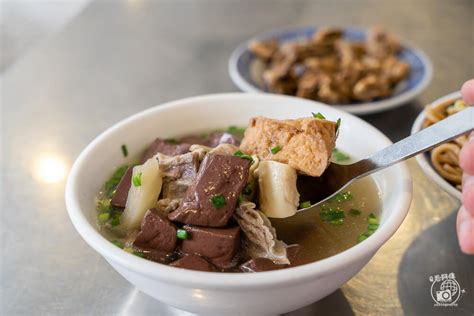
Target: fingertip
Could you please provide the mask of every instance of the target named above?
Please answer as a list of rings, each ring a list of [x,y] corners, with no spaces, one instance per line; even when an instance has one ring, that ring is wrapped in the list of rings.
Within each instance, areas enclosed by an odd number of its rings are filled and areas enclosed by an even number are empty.
[[[469,174],[474,175],[474,138],[470,138],[466,144],[465,144],[461,150],[459,157],[459,163],[461,167],[464,171],[465,172]]]
[[[470,105],[474,104],[474,79],[472,79],[467,81],[462,85],[461,92],[462,96],[465,102]]]
[[[458,214],[457,221],[457,231],[459,243],[461,249],[464,253],[469,254],[474,254],[474,217],[470,216],[462,206]]]
[[[461,251],[465,253],[470,255],[474,254],[474,223],[471,219],[471,221],[464,222],[460,224],[459,231],[459,246],[461,249]]]
[[[473,215],[474,217],[474,177],[470,176],[468,180],[466,176],[463,181],[462,194],[462,202],[467,212]]]

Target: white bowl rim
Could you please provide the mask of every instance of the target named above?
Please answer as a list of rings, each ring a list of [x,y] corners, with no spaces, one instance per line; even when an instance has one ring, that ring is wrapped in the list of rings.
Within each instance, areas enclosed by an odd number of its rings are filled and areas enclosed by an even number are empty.
[[[288,285],[303,282],[310,279],[319,278],[326,273],[341,269],[355,261],[371,257],[397,230],[407,214],[411,202],[412,192],[412,185],[410,173],[406,164],[402,163],[392,167],[398,167],[400,176],[405,186],[404,194],[399,197],[398,207],[370,238],[336,255],[311,263],[295,267],[273,271],[254,273],[235,273],[203,272],[177,268],[153,262],[130,254],[115,246],[97,231],[87,220],[80,208],[77,199],[77,182],[86,157],[101,140],[125,124],[155,112],[159,112],[169,108],[185,106],[196,101],[209,100],[217,100],[228,101],[233,98],[241,98],[255,100],[273,98],[279,99],[286,98],[289,102],[293,101],[315,103],[323,107],[329,107],[321,103],[294,97],[270,94],[232,93],[206,95],[182,99],[165,103],[145,110],[126,118],[109,128],[94,139],[79,155],[72,167],[67,180],[65,192],[65,197],[68,214],[74,226],[81,236],[90,246],[107,259],[139,274],[166,282],[203,288],[223,289],[246,288],[262,288],[282,284]],[[353,117],[363,126],[376,132],[389,146],[392,142],[378,130],[358,117]]]
[[[432,62],[425,52],[418,48],[410,42],[399,37],[401,43],[403,47],[411,51],[419,57],[422,62],[425,69],[425,75],[420,83],[413,89],[396,96],[385,98],[381,100],[373,102],[367,102],[350,105],[328,105],[334,108],[354,114],[361,115],[372,114],[381,112],[405,105],[411,100],[415,98],[422,93],[432,80],[433,72]],[[240,57],[248,48],[249,43],[255,39],[263,37],[268,37],[274,34],[295,29],[301,29],[311,27],[309,26],[299,26],[295,27],[278,28],[263,32],[256,35],[238,45],[231,54],[228,63],[228,71],[231,78],[235,85],[244,92],[261,93],[270,93],[256,87],[243,78],[238,70],[237,64]],[[367,28],[363,28],[349,27],[354,30],[367,30]]]
[[[419,165],[425,174],[436,182],[441,188],[452,196],[460,200],[462,199],[462,195],[460,191],[447,181],[433,168],[425,154],[421,154],[416,156],[416,160]],[[422,125],[426,117],[424,108],[417,117],[415,121],[412,126],[411,134],[414,134],[418,132],[422,129]],[[455,91],[439,98],[430,104],[435,106],[447,100],[457,98],[462,98],[461,91]]]

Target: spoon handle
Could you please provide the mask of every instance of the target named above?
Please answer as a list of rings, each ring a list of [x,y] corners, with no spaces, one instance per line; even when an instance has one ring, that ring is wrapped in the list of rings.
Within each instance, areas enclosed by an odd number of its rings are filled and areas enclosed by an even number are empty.
[[[358,178],[362,177],[412,157],[420,153],[427,151],[440,144],[451,140],[474,129],[474,105],[446,118],[437,123],[418,132],[392,145],[387,147],[371,156],[354,164],[360,164],[358,169],[360,170]]]

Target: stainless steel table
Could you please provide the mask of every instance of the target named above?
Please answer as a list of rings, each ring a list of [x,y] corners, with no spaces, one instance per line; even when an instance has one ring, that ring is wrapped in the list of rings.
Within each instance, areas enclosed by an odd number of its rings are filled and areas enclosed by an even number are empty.
[[[438,1],[213,1],[150,1],[131,0],[120,2],[94,2],[62,31],[51,37],[8,70],[1,81],[1,198],[0,315],[86,315],[90,314],[167,315],[184,315],[189,314],[163,305],[140,293],[123,279],[96,253],[84,243],[68,221],[63,198],[64,176],[81,149],[99,133],[119,120],[146,108],[169,100],[201,94],[236,90],[227,75],[227,60],[234,46],[258,32],[290,25],[383,25],[422,48],[432,59],[435,71],[433,81],[418,100],[400,109],[363,117],[395,140],[408,135],[411,123],[423,105],[440,96],[458,89],[463,81],[474,75],[474,2],[468,0]],[[456,242],[454,221],[459,202],[444,193],[425,177],[414,161],[408,161],[414,180],[414,198],[408,217],[394,237],[381,249],[366,268],[334,294],[317,303],[289,314],[296,315],[333,314],[337,315],[394,314],[423,315],[449,314],[474,315],[474,258],[461,254]],[[429,275],[454,272],[466,292],[457,308],[434,307],[430,295]]]

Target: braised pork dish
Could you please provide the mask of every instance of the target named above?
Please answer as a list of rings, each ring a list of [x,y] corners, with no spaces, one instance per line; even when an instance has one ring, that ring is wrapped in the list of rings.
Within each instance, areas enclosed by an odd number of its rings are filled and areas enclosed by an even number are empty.
[[[271,92],[292,95],[315,100],[330,104],[346,104],[371,101],[387,97],[394,93],[398,84],[407,78],[410,72],[410,65],[400,57],[402,47],[398,39],[392,34],[378,27],[370,29],[364,41],[350,41],[345,38],[343,29],[330,27],[321,29],[308,39],[293,41],[279,42],[276,38],[265,41],[254,41],[250,43],[249,49],[264,66],[262,79],[265,88]]]

